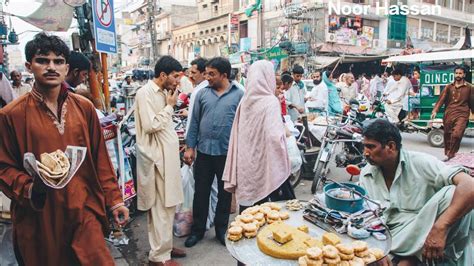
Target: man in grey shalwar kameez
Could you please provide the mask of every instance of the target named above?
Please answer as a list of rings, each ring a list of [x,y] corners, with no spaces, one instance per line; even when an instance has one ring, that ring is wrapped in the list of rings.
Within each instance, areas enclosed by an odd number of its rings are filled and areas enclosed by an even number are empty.
[[[362,186],[367,190],[369,197],[379,201],[387,207],[383,216],[392,236],[392,245],[391,252],[399,265],[419,265],[421,261],[438,265],[473,265],[472,258],[472,248],[469,235],[474,203],[474,179],[468,175],[462,167],[447,166],[443,162],[428,154],[409,151],[401,148],[401,136],[399,130],[387,120],[378,119],[364,128],[364,153],[369,163],[362,171],[360,181]]]

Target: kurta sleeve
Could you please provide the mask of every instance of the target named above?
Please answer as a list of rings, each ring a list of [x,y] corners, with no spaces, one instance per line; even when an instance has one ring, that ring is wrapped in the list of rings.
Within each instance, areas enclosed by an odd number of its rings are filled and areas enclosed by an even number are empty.
[[[445,88],[441,93],[438,100],[435,105],[432,112],[438,112],[441,107],[445,104],[447,97],[448,91],[450,87],[449,85],[445,87]]]
[[[99,119],[91,103],[88,109],[91,146],[91,153],[96,164],[97,175],[106,200],[106,207],[113,209],[123,204],[123,200],[116,176],[113,169],[107,150],[102,130],[100,126]]]
[[[137,96],[135,100],[138,112],[142,121],[141,125],[143,130],[146,134],[152,134],[161,130],[167,127],[172,121],[173,107],[167,104],[160,112],[155,113],[153,106],[157,104],[153,102],[152,97],[147,97],[146,90],[141,93],[137,93]]]
[[[22,206],[33,206],[30,201],[31,195],[31,191],[30,191],[33,181],[32,177],[25,172],[22,165],[23,158],[23,154],[20,153],[17,147],[19,147],[16,136],[8,116],[0,111],[0,190],[8,197]]]

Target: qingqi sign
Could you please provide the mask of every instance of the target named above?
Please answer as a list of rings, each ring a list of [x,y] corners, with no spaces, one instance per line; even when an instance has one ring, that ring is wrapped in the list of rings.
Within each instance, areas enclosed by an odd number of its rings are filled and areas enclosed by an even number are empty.
[[[421,83],[424,85],[445,85],[454,82],[454,75],[453,71],[435,71],[423,72],[422,70],[421,77]]]

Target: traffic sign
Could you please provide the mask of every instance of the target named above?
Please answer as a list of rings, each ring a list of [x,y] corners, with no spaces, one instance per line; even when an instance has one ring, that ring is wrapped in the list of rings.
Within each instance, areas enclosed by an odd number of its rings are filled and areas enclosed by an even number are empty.
[[[93,6],[92,8],[93,12],[95,39],[96,50],[100,52],[109,53],[117,53],[117,46],[114,15],[113,0],[92,0]]]

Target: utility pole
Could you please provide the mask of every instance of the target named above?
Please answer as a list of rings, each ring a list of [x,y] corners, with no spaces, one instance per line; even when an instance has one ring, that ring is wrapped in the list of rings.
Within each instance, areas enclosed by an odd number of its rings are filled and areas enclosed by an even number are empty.
[[[148,5],[147,9],[148,13],[148,27],[147,27],[150,33],[151,48],[152,48],[151,52],[152,56],[151,55],[150,65],[154,65],[157,60],[158,56],[157,38],[156,29],[156,24],[155,17],[157,8],[156,1],[158,0],[148,0]]]

